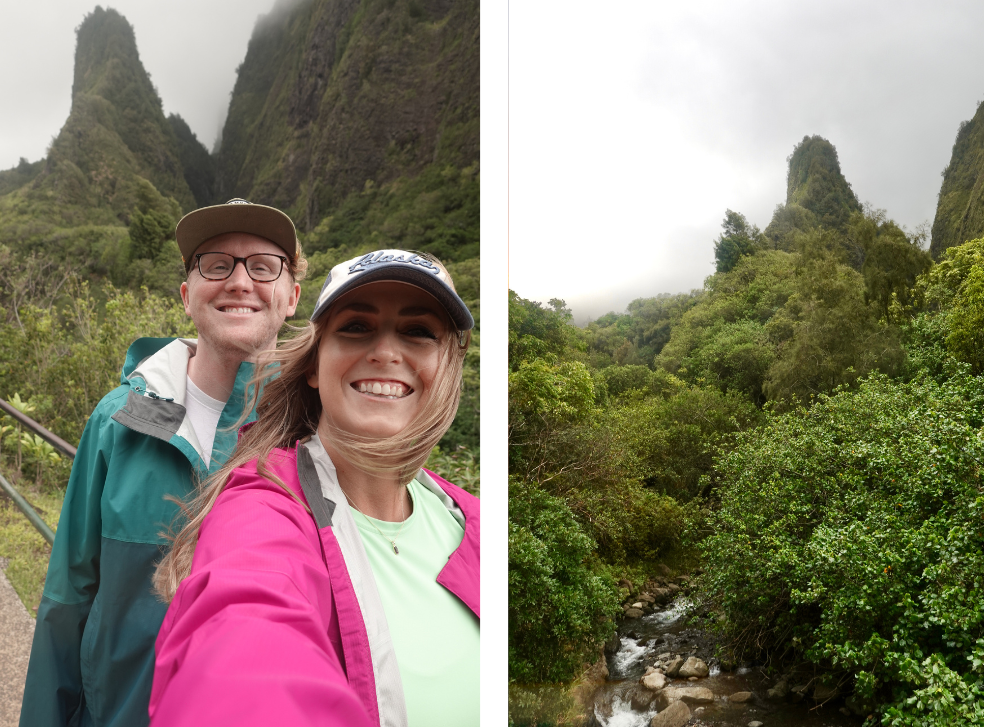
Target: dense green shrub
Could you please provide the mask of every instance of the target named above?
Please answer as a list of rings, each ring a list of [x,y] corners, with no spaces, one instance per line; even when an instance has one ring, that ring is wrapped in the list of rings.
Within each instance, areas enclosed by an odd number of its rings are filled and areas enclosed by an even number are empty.
[[[755,427],[763,415],[752,402],[734,392],[724,393],[715,388],[685,387],[664,400],[650,399],[611,413],[618,420],[629,446],[640,459],[641,477],[649,487],[683,501],[693,498],[712,485],[715,454],[723,447],[728,447],[733,433]]]
[[[0,397],[6,398],[15,392],[35,402],[38,408],[34,418],[70,442],[77,442],[90,413],[101,398],[119,384],[122,365],[126,351],[132,341],[141,336],[195,336],[194,326],[179,302],[144,292],[137,293],[106,288],[107,299],[101,311],[87,284],[71,283],[70,303],[59,311],[28,306],[20,310],[19,322],[0,323]]]
[[[984,379],[957,373],[942,385],[927,377],[903,384],[877,375],[861,382],[859,389],[820,397],[811,408],[770,415],[766,427],[739,436],[738,448],[720,458],[720,507],[711,519],[712,534],[705,543],[707,593],[723,607],[736,648],[746,654],[787,649],[822,666],[854,675],[858,695],[864,702],[884,705],[886,725],[950,725],[980,714],[984,672],[984,499],[981,467],[984,457]]]
[[[619,610],[617,587],[593,555],[595,544],[582,530],[564,501],[515,478],[510,478],[509,497],[509,673],[511,681],[527,682],[560,681],[573,678],[585,662],[593,658],[600,644],[612,630],[611,621]]]

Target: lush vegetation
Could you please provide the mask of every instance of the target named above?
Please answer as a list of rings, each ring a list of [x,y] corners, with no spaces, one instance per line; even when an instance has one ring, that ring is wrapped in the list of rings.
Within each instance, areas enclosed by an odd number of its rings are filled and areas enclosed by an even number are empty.
[[[705,489],[714,448],[743,426],[749,426],[761,415],[751,402],[711,387],[695,387],[664,371],[637,365],[597,367],[589,364],[589,335],[573,326],[561,300],[546,308],[510,293],[509,457],[510,471],[510,677],[518,681],[535,681],[568,679],[612,631],[612,617],[618,609],[617,577],[640,563],[654,563],[682,537],[687,514],[680,503],[693,500]]]
[[[860,206],[840,172],[832,145],[807,136],[790,157],[789,193],[764,232],[730,209],[715,244],[717,269],[701,290],[634,301],[627,310],[576,328],[562,300],[543,305],[510,294],[510,678],[515,682],[570,680],[597,657],[619,614],[617,580],[651,571],[657,560],[696,558],[703,573],[696,586],[728,646],[730,661],[753,661],[779,668],[810,662],[884,725],[980,724],[984,719],[984,634],[981,464],[984,459],[984,239],[953,246],[934,264],[926,249],[926,231],[907,232],[877,210]]]
[[[980,464],[984,456],[984,381],[957,368],[954,376],[941,384],[926,375],[908,384],[873,374],[855,389],[822,396],[810,407],[768,417],[765,426],[741,436],[736,448],[719,459],[719,508],[710,513],[704,550],[707,561],[706,594],[723,608],[736,651],[745,657],[765,652],[808,660],[843,676],[862,703],[885,710],[885,724],[955,724],[984,717],[984,669],[983,539],[981,523],[984,512]]]
[[[257,24],[237,78],[217,157],[220,187],[227,196],[240,196],[284,209],[308,232],[333,215],[335,232],[325,243],[333,247],[358,230],[360,219],[393,215],[393,202],[425,172],[431,177],[409,193],[426,206],[447,205],[459,183],[459,174],[475,175],[479,158],[479,6],[474,0],[443,5],[404,0],[362,0],[342,6],[325,0],[283,5]],[[470,228],[478,223],[475,218],[436,220],[450,238],[448,250],[432,250],[443,258],[455,258],[452,252],[478,240]],[[414,228],[429,226],[430,208],[404,219],[394,216],[392,228],[382,234],[397,241],[406,233],[409,245],[425,233]],[[470,239],[453,239],[455,230]]]

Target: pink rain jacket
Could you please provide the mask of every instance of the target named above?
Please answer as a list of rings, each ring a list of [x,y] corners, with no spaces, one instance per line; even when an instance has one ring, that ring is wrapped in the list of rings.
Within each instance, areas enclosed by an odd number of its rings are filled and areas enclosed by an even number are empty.
[[[394,686],[380,684],[395,667],[395,659],[367,636],[367,621],[377,617],[368,598],[361,605],[352,581],[360,582],[345,559],[333,526],[335,503],[323,495],[310,452],[301,444],[291,450],[274,450],[266,464],[299,499],[256,472],[256,461],[235,470],[202,526],[190,576],[182,582],[168,610],[156,642],[156,664],[149,710],[152,725],[307,725],[356,727],[405,724],[406,719],[398,673],[393,700]],[[437,579],[479,617],[479,499],[424,469],[417,480],[442,492],[452,514],[465,521],[464,537]]]

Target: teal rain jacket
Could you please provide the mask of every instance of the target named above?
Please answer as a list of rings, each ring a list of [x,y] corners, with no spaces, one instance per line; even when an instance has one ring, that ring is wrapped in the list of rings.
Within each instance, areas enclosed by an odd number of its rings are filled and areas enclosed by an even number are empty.
[[[162,536],[179,510],[166,496],[186,498],[195,486],[193,482],[220,468],[236,446],[238,421],[245,402],[245,388],[254,371],[251,363],[240,365],[234,389],[218,422],[209,469],[205,468],[199,443],[184,406],[188,360],[197,348],[196,340],[143,338],[130,345],[121,376],[122,385],[103,398],[86,424],[68,484],[37,618],[20,720],[21,727],[65,725],[119,727],[147,725],[154,664],[154,643],[168,606],[152,594],[151,578],[166,542]]]

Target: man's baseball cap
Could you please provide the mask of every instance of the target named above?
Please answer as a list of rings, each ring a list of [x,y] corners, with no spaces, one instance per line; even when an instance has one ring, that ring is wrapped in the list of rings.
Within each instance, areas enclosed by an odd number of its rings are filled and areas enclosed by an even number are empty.
[[[463,331],[474,328],[474,320],[468,308],[455,291],[450,277],[444,268],[418,253],[395,249],[385,249],[365,254],[334,266],[327,276],[310,320],[315,321],[343,294],[365,284],[382,281],[392,281],[409,283],[430,293],[442,304],[457,329]]]
[[[290,218],[283,212],[274,208],[249,202],[235,197],[224,204],[200,208],[185,215],[177,224],[175,235],[186,269],[190,269],[195,251],[206,241],[218,235],[234,232],[246,233],[265,238],[283,249],[291,261],[296,259],[299,249],[295,228]]]

